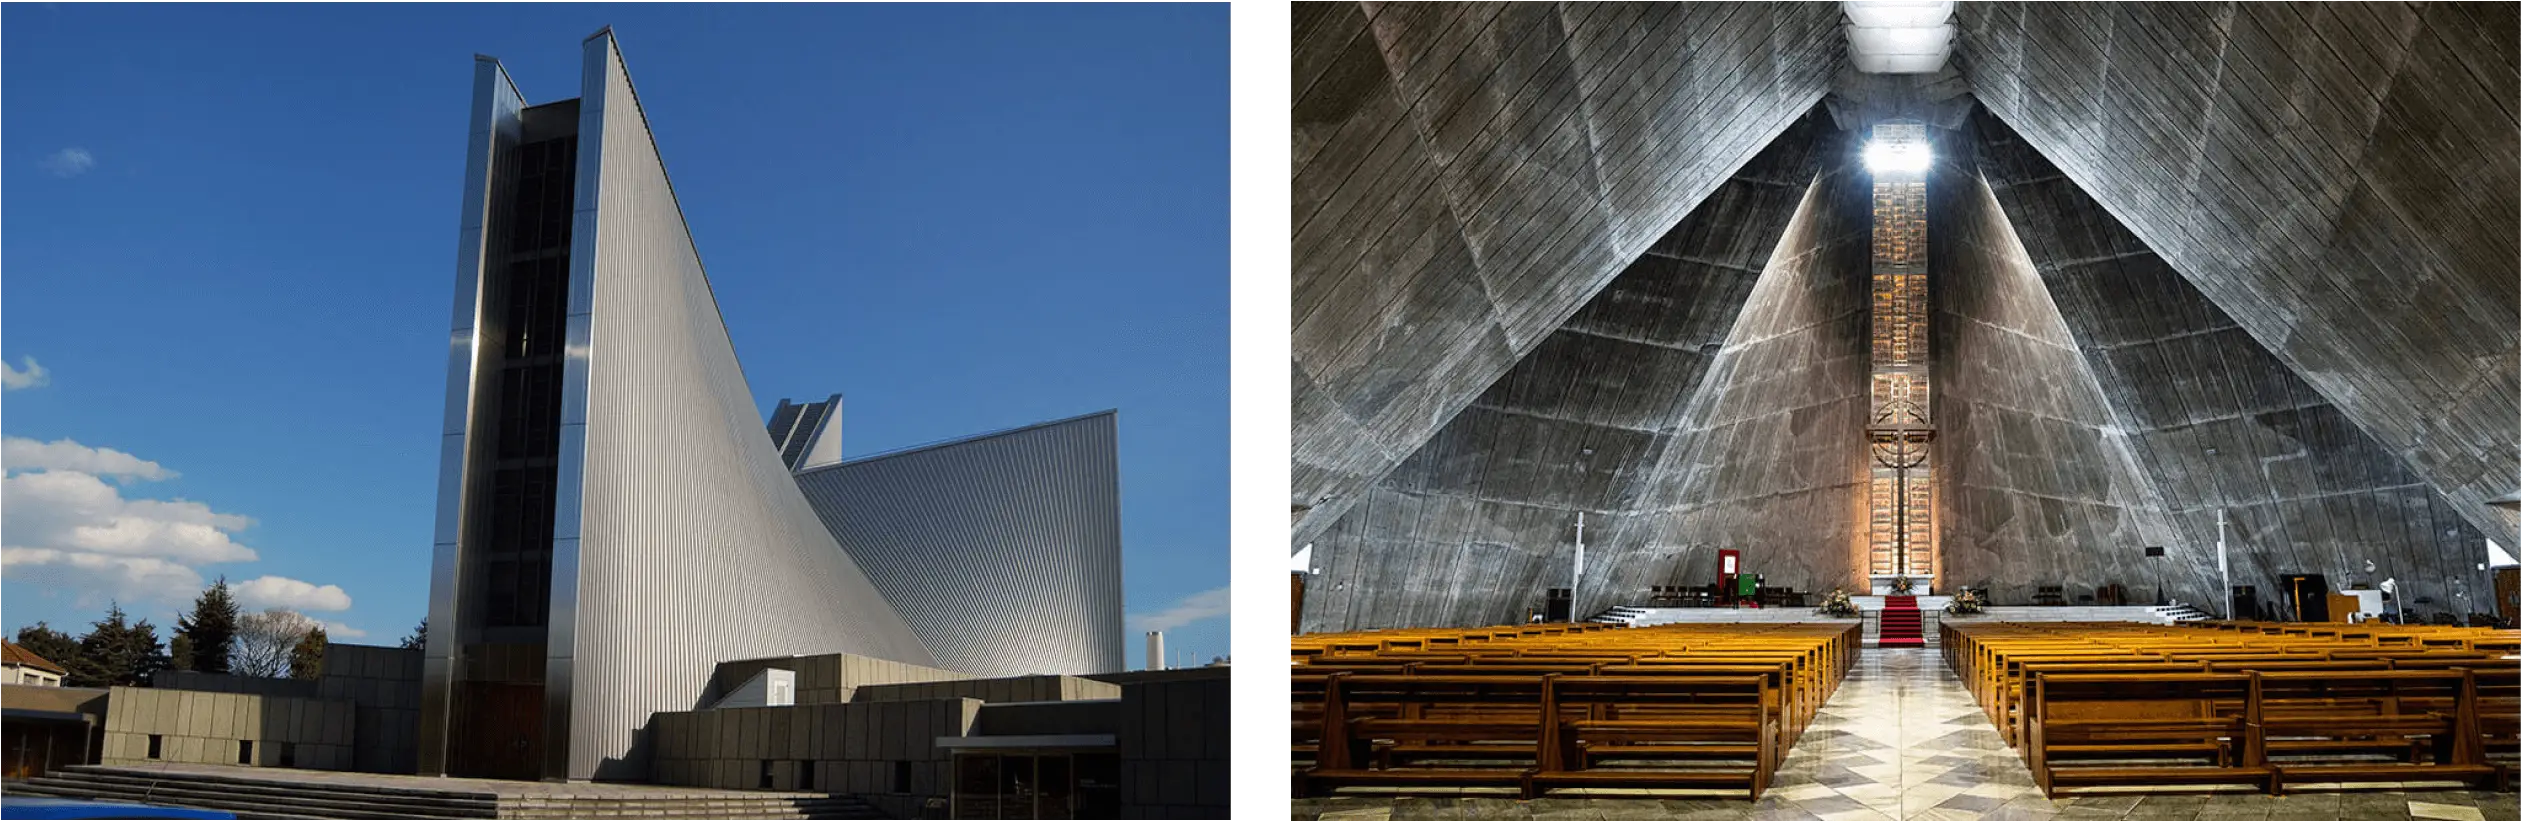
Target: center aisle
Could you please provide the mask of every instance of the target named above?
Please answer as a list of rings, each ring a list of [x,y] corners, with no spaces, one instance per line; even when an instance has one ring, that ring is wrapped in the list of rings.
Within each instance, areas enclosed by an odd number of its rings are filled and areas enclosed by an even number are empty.
[[[2028,769],[2007,746],[1964,687],[1933,650],[1886,648],[1868,650],[1792,751],[1757,808],[1794,808],[1825,818],[1971,818],[2010,806],[2042,816],[2064,809],[2041,796]]]

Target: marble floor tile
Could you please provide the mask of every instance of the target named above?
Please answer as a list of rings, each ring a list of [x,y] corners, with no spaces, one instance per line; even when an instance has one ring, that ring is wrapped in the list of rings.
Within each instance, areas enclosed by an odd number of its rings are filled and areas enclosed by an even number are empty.
[[[2453,805],[2411,800],[2407,805],[2410,816],[2419,819],[2441,819],[2445,821],[2484,821],[2485,817],[2482,811],[2476,807]]]

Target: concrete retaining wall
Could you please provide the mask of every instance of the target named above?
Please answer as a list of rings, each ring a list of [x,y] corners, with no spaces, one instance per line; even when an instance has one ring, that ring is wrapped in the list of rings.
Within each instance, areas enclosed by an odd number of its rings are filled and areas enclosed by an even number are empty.
[[[101,763],[130,765],[164,761],[228,765],[285,766],[305,769],[352,770],[355,735],[354,705],[349,702],[230,693],[114,687],[110,695]],[[151,736],[157,737],[157,756],[149,756]]]
[[[980,699],[956,698],[707,710],[656,714],[651,726],[652,780],[660,784],[731,789],[813,790],[856,794],[894,817],[918,817],[929,798],[943,799],[951,787],[949,752],[934,745],[935,738],[968,735],[982,706]]]

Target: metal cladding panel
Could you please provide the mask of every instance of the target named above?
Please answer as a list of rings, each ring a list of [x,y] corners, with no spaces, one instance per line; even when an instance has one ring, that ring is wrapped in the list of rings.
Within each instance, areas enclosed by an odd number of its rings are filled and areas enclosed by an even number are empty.
[[[423,653],[420,766],[424,772],[443,772],[457,630],[462,511],[472,449],[481,444],[469,435],[474,412],[485,247],[504,238],[496,237],[490,212],[495,170],[520,140],[524,100],[500,64],[489,57],[477,57],[459,236],[456,285],[452,313],[435,532],[433,540],[428,621],[440,625],[441,641],[429,643]]]
[[[936,661],[818,521],[767,438],[619,52],[608,31],[588,40],[589,70],[603,73],[583,102],[582,151],[599,150],[591,278],[585,284],[589,334],[582,343],[587,367],[575,584],[554,572],[555,617],[566,585],[573,587],[572,658],[551,660],[567,672],[568,735],[567,779],[642,778],[650,754],[638,732],[656,712],[695,709],[719,660],[844,652],[925,665]],[[564,647],[555,621],[554,654]]]
[[[981,676],[1103,673],[1124,670],[1116,413],[1107,412],[801,472],[795,479],[832,533],[946,668]]]

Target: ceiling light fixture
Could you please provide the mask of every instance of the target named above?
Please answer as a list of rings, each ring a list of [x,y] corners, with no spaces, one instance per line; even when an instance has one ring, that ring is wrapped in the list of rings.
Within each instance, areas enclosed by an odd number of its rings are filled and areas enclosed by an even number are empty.
[[[1863,160],[1867,168],[1877,176],[1894,175],[1923,175],[1932,165],[1934,157],[1926,138],[1926,128],[1921,122],[1891,122],[1876,125],[1872,138],[1863,149]]]

